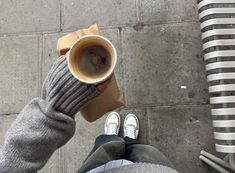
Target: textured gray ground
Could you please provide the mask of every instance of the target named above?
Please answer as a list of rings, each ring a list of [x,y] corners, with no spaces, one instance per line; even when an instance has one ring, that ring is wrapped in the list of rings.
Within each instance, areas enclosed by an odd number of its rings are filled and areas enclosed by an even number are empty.
[[[200,33],[198,20],[196,0],[71,0],[39,0],[35,1],[29,0],[14,1],[10,0],[0,1],[0,129],[1,142],[5,132],[24,105],[32,98],[39,95],[42,82],[56,56],[55,50],[57,38],[71,31],[88,26],[96,22],[101,28],[103,35],[109,38],[116,46],[119,58],[116,73],[119,85],[124,93],[126,103],[126,107],[119,110],[123,117],[130,112],[134,112],[141,120],[141,129],[140,140],[159,148],[162,152],[166,154],[182,173],[211,173],[215,172],[198,160],[199,152],[202,148],[214,153],[214,146],[212,136],[212,127],[208,102],[207,86],[201,49]],[[72,173],[76,171],[91,148],[96,136],[103,133],[104,117],[92,124],[85,122],[82,117],[77,116],[77,130],[73,139],[65,146],[55,153],[41,173]]]

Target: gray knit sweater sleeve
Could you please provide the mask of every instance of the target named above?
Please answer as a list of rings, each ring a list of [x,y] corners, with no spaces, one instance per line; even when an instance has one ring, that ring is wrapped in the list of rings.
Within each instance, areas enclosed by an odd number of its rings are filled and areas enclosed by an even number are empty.
[[[70,116],[72,116],[77,113],[82,106],[95,97],[99,95],[99,93],[95,86],[96,85],[91,85],[85,84],[76,79],[69,71],[66,58],[62,55],[54,64],[45,81],[43,85],[42,94],[42,98],[47,101],[50,105],[52,107],[56,110],[60,112],[62,112]]]
[[[75,129],[74,115],[80,108],[90,100],[99,94],[95,86],[84,84],[74,78],[68,70],[66,59],[62,56],[53,66],[44,83],[43,87],[42,98],[35,98],[26,105],[17,117],[5,135],[5,139],[0,149],[0,173],[35,173],[43,167],[56,149],[63,145],[73,136]]]

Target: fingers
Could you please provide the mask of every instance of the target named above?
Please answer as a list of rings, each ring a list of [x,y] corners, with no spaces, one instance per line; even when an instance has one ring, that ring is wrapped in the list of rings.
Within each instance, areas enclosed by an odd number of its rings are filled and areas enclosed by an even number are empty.
[[[60,54],[63,55],[65,55],[66,57],[67,52],[68,54],[69,48],[65,48],[61,50],[60,49]]]
[[[105,91],[108,86],[111,82],[110,78],[109,80],[107,80],[104,82],[97,85],[97,87],[98,91],[103,92]]]
[[[67,51],[65,55],[66,58],[68,58],[68,55],[69,51]]]

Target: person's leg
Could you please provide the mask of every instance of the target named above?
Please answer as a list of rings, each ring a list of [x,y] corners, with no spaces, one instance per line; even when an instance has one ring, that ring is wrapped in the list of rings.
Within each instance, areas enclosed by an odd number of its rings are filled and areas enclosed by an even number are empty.
[[[118,142],[122,143],[125,141],[122,138],[116,135],[108,135],[105,134],[98,136],[95,141],[94,146],[88,155],[84,162],[99,148],[105,145],[105,144],[109,144]]]
[[[132,145],[135,144],[142,144],[136,139],[134,139],[127,136],[126,136],[123,138],[125,142],[125,146],[127,147]]]
[[[169,167],[174,168],[173,164],[166,158],[166,156],[157,149],[152,146],[143,144],[132,144],[128,146],[126,146],[125,151],[125,155],[126,159],[136,163],[141,162],[149,163],[158,164]]]
[[[98,137],[97,137],[93,148],[90,153],[89,153],[82,166],[78,171],[77,173],[83,173],[102,165],[112,160],[120,159],[124,154],[125,152],[125,142],[122,138],[117,136],[119,132],[120,124],[120,117],[117,113],[113,112],[111,113],[110,113],[106,119],[105,128],[105,134]]]
[[[174,168],[170,161],[158,150],[155,148],[149,145],[142,144],[136,139],[138,139],[139,127],[139,122],[137,117],[136,116],[132,114],[128,114],[125,119],[124,122],[124,130],[125,150],[125,159],[136,163],[137,162],[144,162],[148,163],[159,164],[170,167]]]

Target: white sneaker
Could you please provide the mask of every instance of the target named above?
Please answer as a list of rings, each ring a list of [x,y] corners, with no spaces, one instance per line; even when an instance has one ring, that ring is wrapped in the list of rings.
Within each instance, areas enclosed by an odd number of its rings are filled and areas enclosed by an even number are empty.
[[[129,114],[125,117],[124,124],[124,137],[128,137],[133,139],[137,139],[138,138],[139,130],[139,122],[137,117],[133,114]]]
[[[116,112],[112,112],[107,116],[105,124],[105,134],[108,135],[118,135],[120,128],[120,115]]]

